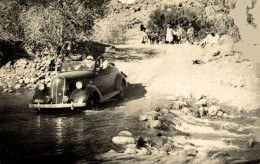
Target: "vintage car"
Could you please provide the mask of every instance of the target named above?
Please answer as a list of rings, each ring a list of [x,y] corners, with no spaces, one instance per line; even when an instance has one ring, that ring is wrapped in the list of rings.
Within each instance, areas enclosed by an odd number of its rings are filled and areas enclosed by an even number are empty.
[[[126,75],[118,70],[113,63],[106,63],[106,66],[102,65],[102,61],[105,61],[103,56],[99,56],[96,60],[74,61],[70,61],[62,63],[60,70],[57,76],[52,81],[49,87],[44,84],[41,84],[36,87],[31,104],[29,104],[29,108],[33,108],[37,110],[44,108],[69,108],[72,110],[78,107],[87,107],[91,108],[97,103],[101,103],[117,95],[119,98],[123,98],[125,90],[127,86]]]

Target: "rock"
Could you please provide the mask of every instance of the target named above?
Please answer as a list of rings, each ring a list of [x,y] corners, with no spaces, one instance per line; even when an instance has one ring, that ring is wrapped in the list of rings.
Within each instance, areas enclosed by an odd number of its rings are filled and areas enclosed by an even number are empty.
[[[127,148],[124,152],[124,153],[129,154],[137,154],[138,150],[137,152],[137,149],[135,149]]]
[[[112,140],[112,142],[118,145],[135,144],[133,143],[135,143],[135,139],[131,137],[130,137],[116,136],[118,137],[113,137]]]
[[[35,84],[37,80],[36,78],[31,78],[30,81],[31,84]]]
[[[184,150],[184,154],[187,156],[191,156],[195,157],[197,155],[198,151],[195,149],[187,149],[189,150]]]
[[[25,78],[27,79],[24,79],[24,83],[26,84],[30,83],[30,79],[29,78]]]
[[[160,112],[164,114],[170,113],[169,112],[169,110],[164,108],[163,109],[162,108]]]
[[[218,111],[217,115],[218,117],[222,117],[223,113],[224,114],[221,110],[219,111]]]
[[[128,131],[122,131],[117,135],[122,136],[131,137],[132,135],[132,133]]]
[[[107,152],[109,153],[115,153],[115,150],[111,150],[109,151]]]
[[[47,83],[51,81],[51,78],[50,77],[46,77],[45,79],[45,83]]]
[[[207,102],[208,100],[204,98],[199,100],[194,104],[201,106],[207,106]]]
[[[16,84],[14,88],[17,90],[21,88],[21,84]]]
[[[189,108],[185,107],[183,108],[182,109],[183,113],[186,113],[184,114],[189,115],[191,112]]]
[[[220,112],[221,108],[222,107],[218,106],[212,105],[214,106],[209,107],[208,111],[208,115],[211,116],[216,116],[219,110]]]
[[[147,121],[148,120],[148,116],[144,114],[142,114],[139,116],[139,120],[142,121]]]
[[[150,154],[149,150],[143,147],[142,149],[141,147],[140,151],[139,149],[137,154],[140,155],[149,155]]]
[[[149,123],[150,128],[160,128],[162,125],[161,121],[159,120],[150,120]]]
[[[25,81],[22,79],[21,78],[18,82],[20,83],[18,84],[21,84]]]
[[[248,146],[246,147],[253,148],[255,144],[254,138],[253,140],[252,138],[248,140],[246,144]]]
[[[223,113],[222,117],[227,118],[229,118],[229,115],[227,113]]]
[[[185,103],[182,99],[181,101],[179,100],[180,101],[175,101],[174,104],[174,108],[177,109],[182,109],[183,107],[187,107],[188,105],[186,101]]]
[[[196,111],[193,112],[193,116],[197,118],[200,118],[200,112],[196,110]]]

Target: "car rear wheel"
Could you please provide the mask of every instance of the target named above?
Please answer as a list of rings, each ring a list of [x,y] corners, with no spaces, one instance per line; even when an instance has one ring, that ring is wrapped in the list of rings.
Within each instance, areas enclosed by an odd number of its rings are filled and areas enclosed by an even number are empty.
[[[118,93],[118,98],[122,100],[125,96],[126,83],[125,85],[125,83],[122,79],[121,84],[121,90],[119,94]]]

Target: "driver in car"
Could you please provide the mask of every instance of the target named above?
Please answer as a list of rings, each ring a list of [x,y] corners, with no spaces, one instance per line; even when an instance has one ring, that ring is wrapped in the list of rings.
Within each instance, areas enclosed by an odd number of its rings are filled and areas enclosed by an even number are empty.
[[[91,55],[87,56],[88,57],[84,60],[83,60],[86,64],[87,67],[91,69],[94,68],[95,63],[94,60],[93,56],[89,56]]]

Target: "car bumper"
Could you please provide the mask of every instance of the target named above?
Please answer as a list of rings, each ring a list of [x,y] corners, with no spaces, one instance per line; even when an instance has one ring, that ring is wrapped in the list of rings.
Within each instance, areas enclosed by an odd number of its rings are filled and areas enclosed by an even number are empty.
[[[42,108],[69,108],[73,110],[75,107],[84,107],[88,104],[86,103],[78,103],[62,104],[41,104],[37,103],[39,104],[29,104],[29,108],[34,108],[40,110]]]

